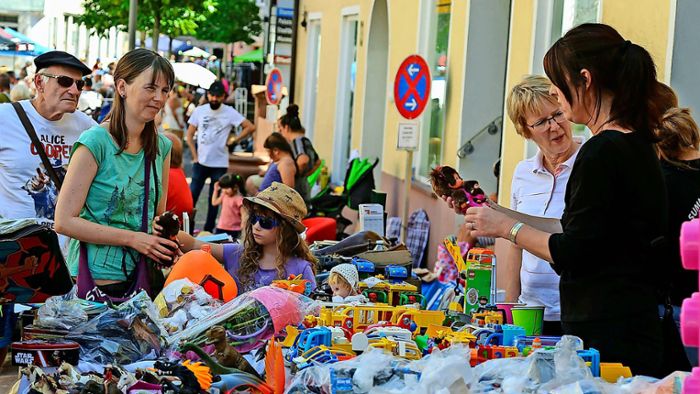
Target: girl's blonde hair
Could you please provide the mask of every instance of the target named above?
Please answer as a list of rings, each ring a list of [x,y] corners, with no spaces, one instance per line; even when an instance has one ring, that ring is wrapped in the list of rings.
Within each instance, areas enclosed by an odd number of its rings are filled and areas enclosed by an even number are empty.
[[[278,254],[275,263],[279,279],[286,279],[287,274],[285,270],[285,265],[288,260],[296,257],[310,262],[312,271],[315,276],[316,272],[316,265],[318,261],[311,253],[306,243],[300,236],[291,224],[279,215],[268,209],[258,204],[253,204],[251,207],[245,206],[249,216],[254,214],[262,216],[274,217],[279,223],[279,229],[277,243],[277,248]],[[262,255],[262,246],[255,242],[252,229],[253,225],[249,219],[245,225],[243,236],[244,242],[244,249],[240,259],[240,268],[238,272],[239,280],[244,288],[248,288],[254,284],[254,273],[258,271],[259,267],[258,263]],[[313,280],[316,278],[303,278]]]
[[[346,286],[352,289],[352,287],[348,281],[342,275],[337,272],[331,272],[328,278],[328,283],[329,285],[338,284]]]
[[[655,133],[659,139],[656,145],[657,151],[661,159],[681,168],[691,169],[693,168],[680,161],[683,151],[700,149],[700,133],[697,124],[692,117],[688,108],[671,108],[665,112]]]

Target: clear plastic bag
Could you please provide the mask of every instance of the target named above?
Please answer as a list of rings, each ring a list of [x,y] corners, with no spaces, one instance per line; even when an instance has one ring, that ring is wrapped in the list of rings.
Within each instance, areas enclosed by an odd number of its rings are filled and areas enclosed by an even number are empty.
[[[109,309],[86,322],[74,328],[66,338],[80,344],[81,350],[80,359],[85,362],[103,364],[127,364],[142,360],[157,358],[161,353],[164,337],[167,333],[159,320],[156,307],[145,292],[141,292],[115,309]]]
[[[54,296],[47,299],[43,305],[39,308],[35,324],[41,327],[67,330],[71,330],[77,326],[88,321],[88,316],[85,310],[81,305],[81,301],[76,296],[76,288],[74,287],[71,291],[65,295],[59,296]]]
[[[185,341],[200,342],[205,332],[214,325],[223,325],[227,331],[230,339],[238,343],[237,350],[243,354],[262,346],[266,340],[283,331],[287,325],[295,326],[301,323],[306,315],[319,315],[320,306],[318,302],[299,294],[278,288],[265,286],[239,296],[218,308],[205,318],[195,322],[190,322],[185,329],[168,337],[168,344],[174,347]]]

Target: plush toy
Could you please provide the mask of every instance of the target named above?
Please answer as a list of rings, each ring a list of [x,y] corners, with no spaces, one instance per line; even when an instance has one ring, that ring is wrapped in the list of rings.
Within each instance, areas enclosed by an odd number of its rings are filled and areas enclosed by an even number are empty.
[[[163,229],[161,233],[162,237],[173,241],[177,243],[177,235],[180,230],[180,223],[179,219],[177,215],[170,211],[166,211],[158,217],[158,223]],[[168,259],[170,260],[164,260],[160,262],[160,265],[164,267],[168,267],[172,266],[173,258]],[[176,252],[175,250],[171,250],[173,256]]]
[[[463,213],[470,207],[482,206],[487,200],[485,193],[479,186],[478,182],[474,180],[464,181],[457,171],[453,168],[449,166],[438,166],[431,171],[430,176],[431,183],[434,193],[440,197],[445,196],[451,197],[455,205]]]

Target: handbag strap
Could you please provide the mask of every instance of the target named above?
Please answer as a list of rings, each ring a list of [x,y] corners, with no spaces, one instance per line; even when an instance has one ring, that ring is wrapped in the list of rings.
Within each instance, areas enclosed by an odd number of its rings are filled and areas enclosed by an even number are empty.
[[[13,102],[12,105],[16,112],[32,143],[35,147],[40,157],[46,171],[52,181],[58,190],[59,192],[62,186],[62,182],[56,173],[48,158],[43,145],[38,138],[35,130],[22,106],[19,102]]]

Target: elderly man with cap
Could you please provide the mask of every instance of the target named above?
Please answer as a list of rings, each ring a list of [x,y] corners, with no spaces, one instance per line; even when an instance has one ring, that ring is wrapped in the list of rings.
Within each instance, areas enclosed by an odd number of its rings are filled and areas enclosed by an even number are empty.
[[[13,108],[13,104],[0,104],[0,117],[3,121],[3,140],[0,155],[0,217],[11,218],[37,217],[53,220],[56,197],[59,189],[52,178],[55,174],[60,181],[64,173],[63,166],[67,164],[71,148],[81,132],[94,125],[94,121],[84,114],[76,111],[80,94],[84,83],[83,76],[90,73],[90,69],[73,56],[63,51],[50,51],[35,58],[37,72],[34,77],[36,95],[34,99],[21,101]],[[40,145],[35,144],[29,134],[35,134]],[[46,155],[49,169],[41,157],[43,151]]]
[[[56,200],[60,187],[54,179],[60,183],[65,172],[63,166],[67,164],[72,146],[82,132],[96,123],[82,112],[76,112],[79,96],[84,83],[82,77],[91,71],[72,55],[59,51],[50,51],[35,58],[36,72],[34,79],[37,92],[35,98],[14,103],[0,104],[0,118],[2,122],[2,142],[0,146],[0,217],[8,219],[35,218],[53,220]],[[13,321],[12,304],[5,304],[3,308],[4,316],[0,322],[0,360],[4,360],[4,355],[12,337]],[[60,241],[65,244],[65,238]]]
[[[227,142],[233,127],[241,125],[243,130],[238,138],[239,139],[251,134],[255,129],[255,125],[238,112],[234,108],[223,104],[226,94],[222,82],[216,81],[210,87],[207,95],[208,103],[197,107],[191,115],[187,132],[187,144],[192,153],[193,171],[190,187],[194,203],[196,204],[206,179],[210,179],[208,203],[208,210],[204,230],[209,232],[214,229],[218,208],[211,205],[211,196],[213,192],[215,182],[228,171],[229,159],[229,153],[227,147]],[[197,146],[194,140],[195,132],[197,136]]]

